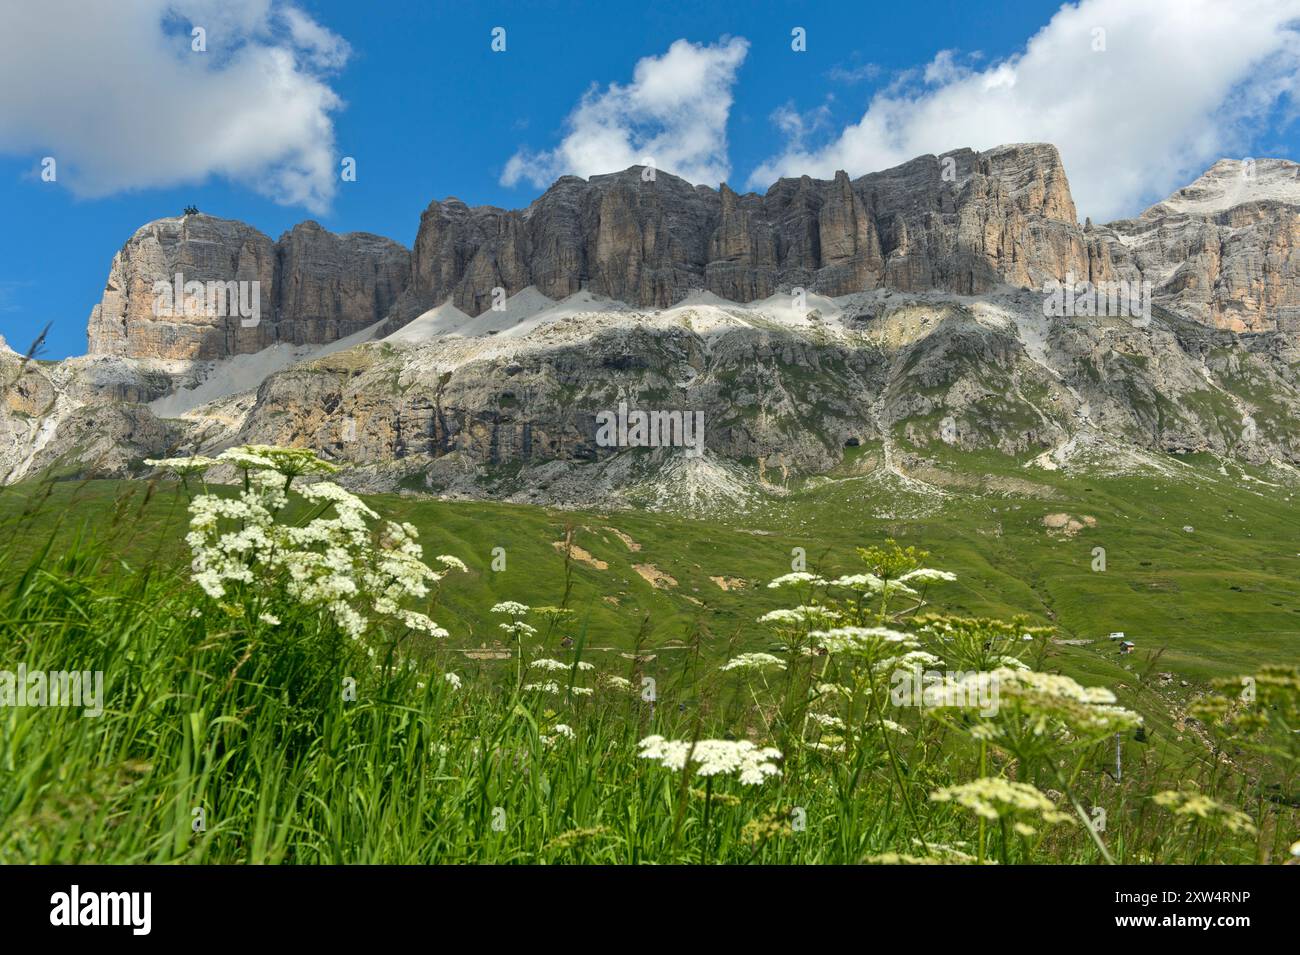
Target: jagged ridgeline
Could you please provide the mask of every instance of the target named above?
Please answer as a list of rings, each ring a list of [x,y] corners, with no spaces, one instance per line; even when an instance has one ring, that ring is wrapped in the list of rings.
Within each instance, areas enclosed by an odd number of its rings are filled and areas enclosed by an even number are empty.
[[[5,349],[0,463],[10,482],[52,467],[107,476],[140,472],[142,458],[252,443],[305,446],[350,466],[359,485],[566,502],[671,485],[739,497],[841,466],[849,447],[862,467],[914,472],[934,453],[990,451],[1049,468],[1108,457],[1196,451],[1289,472],[1300,457],[1300,355],[1299,166],[1283,160],[1221,161],[1194,183],[1130,221],[1080,225],[1059,154],[1051,145],[1016,145],[926,157],[855,179],[782,179],[762,195],[707,188],[643,166],[592,178],[563,177],[523,211],[436,200],[423,212],[414,250],[370,234],[335,235],[309,221],[273,240],[243,223],[196,213],[147,223],[114,256],[102,300],[90,312],[88,356],[38,364]],[[612,446],[598,440],[598,418],[620,408],[688,414],[704,423],[703,454],[689,448]],[[1132,287],[1144,314],[1045,310],[1045,287]]]

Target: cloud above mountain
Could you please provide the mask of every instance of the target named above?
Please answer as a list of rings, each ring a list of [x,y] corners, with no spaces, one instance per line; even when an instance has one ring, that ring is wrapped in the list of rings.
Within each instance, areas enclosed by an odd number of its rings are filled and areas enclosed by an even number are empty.
[[[329,84],[330,74],[348,61],[350,46],[297,6],[278,0],[133,0],[121,3],[87,3],[82,0],[42,0],[38,3],[5,3],[0,10],[0,152],[52,156],[57,162],[57,181],[80,197],[95,198],[128,190],[196,183],[217,175],[251,188],[281,204],[302,206],[318,214],[327,210],[335,193],[338,171],[331,114],[343,104]],[[202,28],[204,50],[195,50],[194,28]]]
[[[839,168],[859,176],[927,153],[1028,141],[1052,142],[1060,148],[1080,213],[1101,220],[1132,214],[1190,180],[1221,156],[1244,157],[1264,132],[1290,122],[1300,62],[1300,0],[1084,0],[1064,6],[1013,55],[991,62],[974,51],[942,50],[889,80],[879,67],[854,60],[829,70],[807,53],[809,76],[833,82],[822,98],[748,104],[772,114],[778,148],[744,158],[739,177],[761,190],[783,175],[831,176]],[[348,43],[291,0],[135,0],[125,3],[44,0],[0,5],[0,153],[57,159],[59,184],[83,198],[225,178],[280,202],[325,214],[339,186],[333,117],[342,106],[333,79],[353,54]],[[629,81],[594,83],[570,110],[551,141],[519,146],[499,174],[500,185],[544,188],[562,174],[590,176],[645,162],[698,183],[715,185],[732,177],[727,131],[736,97],[746,95],[740,70],[751,54],[749,41],[738,35],[703,44],[682,39],[634,64]],[[877,83],[858,120],[844,127],[844,98]],[[205,29],[206,51],[192,50],[192,28]]]
[[[1240,155],[1277,111],[1288,111],[1300,69],[1300,0],[1088,0],[1066,5],[1015,54],[992,64],[943,50],[926,66],[904,74],[874,95],[860,120],[817,141],[808,131],[824,124],[824,103],[807,111],[808,121],[795,121],[788,106],[774,114],[774,122],[787,138],[784,150],[761,163],[749,176],[750,187],[764,189],[781,176],[811,175],[829,178],[839,168],[856,175],[888,167],[920,155],[966,146],[981,149],[1005,143],[1043,141],[1059,146],[1079,212],[1100,221],[1131,214],[1189,180],[1219,157]]]
[[[724,38],[714,45],[696,44],[680,38],[662,55],[645,57],[636,63],[631,84],[593,85],[566,118],[564,139],[554,149],[535,151],[521,147],[507,162],[500,183],[511,187],[524,180],[541,189],[564,173],[587,177],[651,161],[655,167],[697,183],[717,184],[730,174],[726,130],[737,73],[748,52],[750,43],[742,38]]]

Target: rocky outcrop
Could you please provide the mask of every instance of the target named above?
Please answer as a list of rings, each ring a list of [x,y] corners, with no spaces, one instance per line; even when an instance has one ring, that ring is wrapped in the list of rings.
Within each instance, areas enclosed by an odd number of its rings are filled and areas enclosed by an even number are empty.
[[[1205,324],[1243,332],[1281,331],[1293,341],[1300,339],[1300,166],[1287,160],[1221,160],[1196,181],[1133,219],[1086,230],[1092,279],[1152,283],[1154,301]]]
[[[177,272],[183,276],[183,282],[246,282],[249,295],[256,289],[259,308],[270,303],[276,264],[274,245],[266,235],[241,222],[199,215],[156,220],[140,228],[114,257],[101,301],[92,310],[88,325],[89,353],[142,358],[213,358],[259,350],[274,342],[273,321],[244,326],[237,316],[208,315],[205,295],[183,297],[181,301],[162,301],[155,293],[155,282],[173,286]]]
[[[255,352],[275,343],[308,344],[335,341],[382,319],[403,291],[410,273],[408,250],[390,240],[363,233],[334,235],[313,222],[302,223],[273,243],[266,235],[241,222],[196,214],[157,220],[141,227],[114,257],[102,300],[92,310],[88,326],[89,354],[145,359],[205,360]]]
[[[531,285],[556,300],[583,289],[639,306],[667,307],[700,288],[736,302],[753,301],[796,286],[827,295],[840,295],[884,286],[910,291],[933,289],[973,294],[1004,284],[1029,285],[1087,270],[1088,256],[1058,152],[1053,146],[1027,145],[922,157],[896,168],[851,180],[841,171],[833,180],[781,179],[764,194],[739,195],[724,184],[717,191],[641,167],[591,178],[563,177],[526,209],[471,208],[455,198],[434,202],[424,211],[414,251],[410,284],[386,327],[391,330],[446,299],[473,316],[491,306],[494,288],[509,296]]]
[[[184,429],[171,422],[158,419],[143,405],[107,402],[78,407],[63,418],[54,434],[37,448],[20,476],[44,473],[72,473],[84,477],[116,477],[141,472],[144,459],[166,457],[188,438]]]
[[[626,451],[597,441],[597,415],[626,401],[629,407],[704,413],[706,450],[722,461],[754,461],[773,473],[817,473],[839,464],[846,446],[878,443],[914,453],[945,445],[972,451],[991,449],[1020,458],[1053,453],[1080,439],[1160,453],[1201,452],[1260,463],[1300,463],[1300,382],[1293,367],[1296,356],[1273,333],[1249,340],[1157,310],[1149,326],[1111,319],[1083,322],[1047,320],[1036,292],[1006,290],[983,299],[874,293],[804,324],[783,324],[762,306],[684,305],[670,312],[583,313],[569,317],[564,335],[547,335],[545,328],[516,339],[440,338],[412,348],[371,344],[277,372],[262,385],[233,441],[308,446],[352,466],[403,462],[414,474],[457,471],[474,476],[461,489],[484,494],[505,474],[521,494],[544,483],[543,469],[562,462],[569,469],[606,463]]]

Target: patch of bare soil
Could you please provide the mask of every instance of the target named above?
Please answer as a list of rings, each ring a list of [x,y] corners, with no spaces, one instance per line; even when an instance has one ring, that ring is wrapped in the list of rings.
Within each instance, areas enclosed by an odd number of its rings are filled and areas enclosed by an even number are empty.
[[[1096,527],[1097,521],[1093,516],[1083,515],[1077,518],[1063,512],[1045,515],[1042,520],[1042,524],[1047,530],[1049,534],[1057,533],[1067,538],[1072,538],[1086,528]]]
[[[651,564],[634,564],[633,569],[656,589],[665,589],[677,586],[677,581],[672,577]]]
[[[597,558],[580,546],[560,540],[553,542],[553,547],[561,554],[568,552],[573,559],[590,565],[597,569],[602,570],[608,569],[608,563]]]
[[[723,576],[711,576],[710,580],[716,584],[723,591],[739,590],[744,589],[747,584],[746,580],[739,578],[731,578]]]

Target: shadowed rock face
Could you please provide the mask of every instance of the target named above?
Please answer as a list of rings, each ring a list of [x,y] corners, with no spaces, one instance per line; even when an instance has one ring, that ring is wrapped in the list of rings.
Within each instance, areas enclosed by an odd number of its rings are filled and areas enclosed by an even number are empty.
[[[784,304],[692,303],[670,310],[594,307],[518,332],[436,336],[410,343],[371,342],[289,365],[263,379],[255,391],[228,395],[177,419],[138,405],[168,391],[168,372],[148,362],[102,355],[41,364],[0,348],[0,483],[53,467],[94,474],[139,474],[141,459],[256,442],[309,448],[366,472],[355,477],[371,489],[391,490],[408,476],[441,493],[575,504],[652,476],[666,455],[600,444],[597,416],[626,402],[630,407],[701,415],[710,467],[757,468],[759,482],[784,483],[793,475],[821,473],[843,461],[845,447],[869,445],[877,465],[945,446],[1065,463],[1092,450],[1136,449],[1154,454],[1195,452],[1293,471],[1300,458],[1300,349],[1278,332],[1242,335],[1186,319],[1156,305],[1147,324],[1116,318],[1051,319],[1042,314],[1040,292],[1002,288],[984,297],[882,290],[820,300],[805,319],[793,318]]]
[[[666,307],[701,288],[737,302],[749,302],[795,286],[831,296],[886,286],[908,291],[936,289],[962,293],[982,292],[1002,283],[1031,285],[1087,269],[1087,254],[1057,150],[1050,146],[1005,146],[980,155],[969,150],[919,158],[897,168],[852,180],[842,171],[832,180],[782,179],[764,194],[738,195],[725,184],[717,191],[641,167],[592,178],[563,177],[524,211],[469,207],[457,199],[433,202],[424,212],[414,251],[411,282],[386,326],[391,330],[448,298],[472,316],[490,307],[494,287],[513,294],[531,285],[556,300],[584,288],[637,306]]]
[[[950,297],[913,301],[895,292],[860,330],[833,320],[810,329],[748,324],[742,307],[682,306],[688,319],[731,314],[733,321],[703,333],[676,313],[627,313],[605,320],[590,312],[581,332],[548,340],[442,337],[411,349],[367,345],[294,366],[266,379],[232,441],[306,446],[350,465],[395,462],[416,474],[443,470],[464,475],[442,488],[479,496],[492,493],[479,479],[560,461],[565,468],[608,462],[625,451],[598,445],[597,412],[628,404],[703,412],[708,452],[725,461],[751,460],[774,473],[819,473],[841,462],[844,447],[856,442],[916,450],[940,445],[1023,456],[1096,440],[1158,453],[1203,452],[1255,462],[1300,461],[1300,380],[1276,333],[1244,337],[1179,318],[1158,307],[1148,327],[1119,320],[1053,321],[1042,316],[1036,292],[1001,292],[993,304]],[[515,490],[527,492],[531,478],[520,478]]]
[[[114,258],[101,302],[93,308],[88,324],[89,354],[136,358],[211,359],[254,352],[280,341],[296,344],[327,343],[382,320],[405,287],[409,274],[409,251],[395,242],[365,233],[334,235],[313,222],[301,223],[275,243],[259,231],[243,223],[201,214],[153,221],[138,230]],[[218,315],[173,302],[170,313],[157,314],[154,282],[172,283],[179,272],[184,282],[251,283],[243,287],[246,303],[251,305],[254,281],[260,320],[255,324],[245,321],[230,302]]]
[[[391,240],[367,233],[332,234],[310,220],[284,234],[276,244],[277,261],[276,298],[278,340],[296,344],[324,344],[355,333],[384,317],[406,286],[410,271],[410,252]]]

